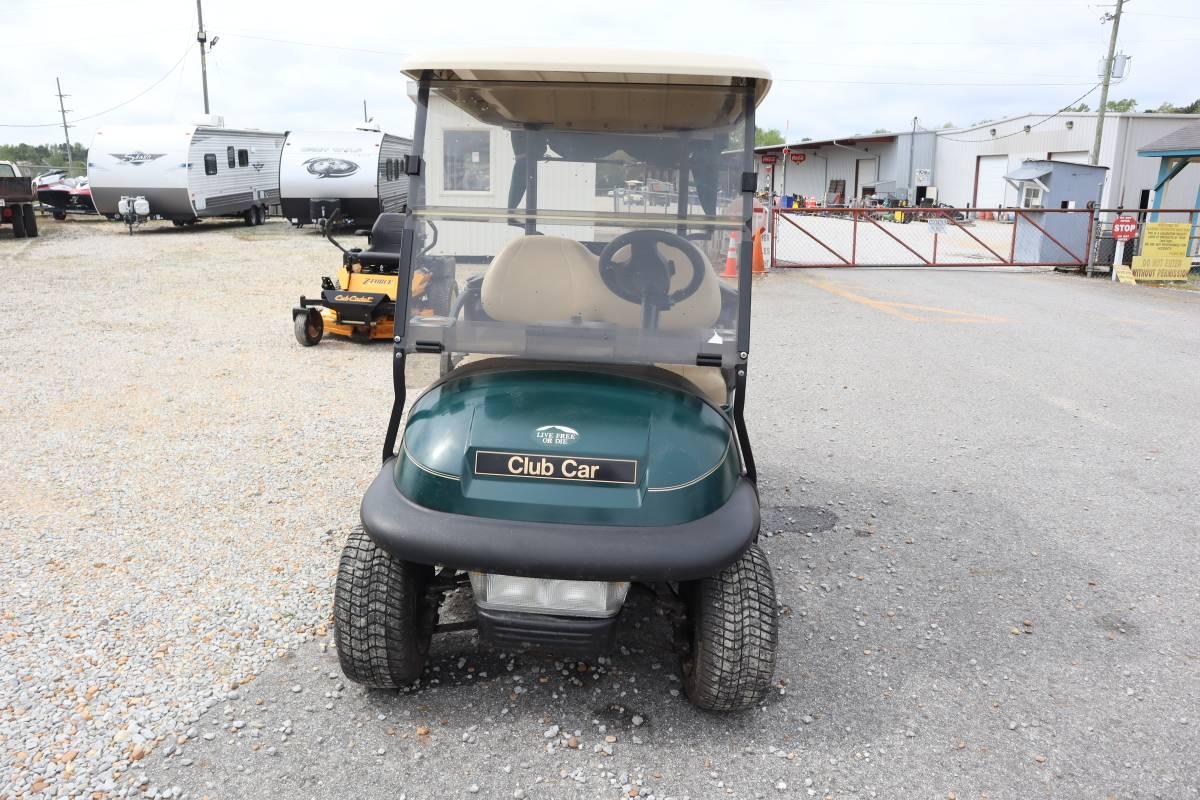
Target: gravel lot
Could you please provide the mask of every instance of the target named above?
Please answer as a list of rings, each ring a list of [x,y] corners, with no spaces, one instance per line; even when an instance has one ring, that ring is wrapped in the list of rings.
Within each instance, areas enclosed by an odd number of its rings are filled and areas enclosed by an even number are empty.
[[[684,702],[663,623],[641,599],[624,611],[620,651],[584,662],[492,651],[462,632],[435,640],[431,670],[417,692],[366,692],[340,678],[327,629],[336,556],[371,477],[390,400],[389,348],[329,340],[304,351],[292,339],[289,307],[337,264],[336,253],[310,231],[207,223],[189,231],[153,223],[131,238],[116,224],[71,220],[29,244],[0,235],[0,266],[11,279],[7,324],[0,332],[0,435],[6,443],[0,487],[0,797],[94,796],[447,798],[571,797],[1200,798],[1200,600],[1196,476],[1200,466],[1200,430],[1192,419],[1199,384],[1200,302],[1194,293],[1134,288],[1049,274],[910,270],[774,274],[758,286],[751,401],[769,551],[782,605],[777,691],[756,711],[725,717],[697,713]],[[422,363],[412,385],[427,383],[434,364]]]

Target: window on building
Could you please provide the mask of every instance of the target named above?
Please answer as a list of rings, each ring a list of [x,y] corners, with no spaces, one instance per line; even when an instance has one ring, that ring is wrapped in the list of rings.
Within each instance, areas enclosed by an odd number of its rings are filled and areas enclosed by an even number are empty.
[[[209,153],[204,156],[205,175],[216,175],[218,171],[217,158],[215,154]]]
[[[237,164],[235,148],[232,145],[227,148],[227,160],[229,169],[235,168]]]
[[[490,131],[445,131],[443,143],[444,156],[443,189],[447,191],[465,191],[486,192],[491,190],[490,147]]]
[[[250,163],[248,150],[244,149],[240,149],[237,151],[238,157],[238,167],[247,167]]]

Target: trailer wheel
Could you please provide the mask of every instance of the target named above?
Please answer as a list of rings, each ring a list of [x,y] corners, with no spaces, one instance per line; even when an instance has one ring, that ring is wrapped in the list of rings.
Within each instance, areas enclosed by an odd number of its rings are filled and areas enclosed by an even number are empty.
[[[14,239],[21,239],[26,237],[26,233],[24,217],[20,207],[14,207],[11,219]]]
[[[61,221],[65,221],[67,217],[67,213],[64,211],[56,210],[51,213],[54,220]]]
[[[261,206],[256,206],[251,209],[252,213],[253,225],[256,226],[262,225],[265,219],[265,215]]]
[[[243,221],[246,226],[250,226],[254,225],[254,214],[252,209],[246,209],[242,214]]]
[[[304,346],[313,346],[319,343],[323,336],[324,324],[322,315],[313,308],[302,314],[297,314],[294,318],[294,330],[297,341]]]
[[[36,237],[39,235],[35,210],[32,204],[23,205],[23,210],[22,210],[25,228],[27,237]]]
[[[428,597],[426,591],[433,572],[431,567],[397,560],[378,547],[362,529],[358,528],[351,532],[340,558],[334,596],[334,632],[339,661],[343,672],[349,679],[372,688],[401,688],[419,679],[426,662],[438,610],[436,602]]]
[[[772,573],[766,558],[757,544],[753,544],[739,559],[716,576],[695,582],[688,610],[692,629],[690,651],[683,661],[684,685],[689,701],[702,709],[721,712],[739,711],[753,707],[767,695],[773,676],[777,636],[776,604]]]
[[[173,227],[182,228],[187,225],[187,220],[172,220]]]

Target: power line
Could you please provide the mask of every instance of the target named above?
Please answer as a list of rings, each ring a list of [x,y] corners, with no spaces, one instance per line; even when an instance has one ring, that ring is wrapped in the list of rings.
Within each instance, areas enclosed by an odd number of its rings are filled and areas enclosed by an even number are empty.
[[[190,52],[193,45],[189,44],[188,48],[175,64],[165,74],[144,90],[124,102],[99,112],[71,120],[72,123],[87,121],[105,115],[121,108],[141,98],[166,80],[179,67]],[[0,123],[1,128],[39,128],[60,126],[61,122],[51,122],[53,123],[29,124],[6,124]]]

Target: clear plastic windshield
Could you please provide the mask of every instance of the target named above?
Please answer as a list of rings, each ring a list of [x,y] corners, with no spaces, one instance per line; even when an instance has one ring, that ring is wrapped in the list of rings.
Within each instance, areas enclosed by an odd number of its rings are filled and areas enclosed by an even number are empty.
[[[416,350],[435,343],[453,352],[519,355],[539,358],[638,363],[733,363],[738,309],[734,281],[721,279],[742,221],[741,173],[745,91],[731,87],[509,82],[433,82],[428,102],[422,178],[412,197],[423,235],[415,265],[454,258],[461,295],[450,317],[412,317],[407,345]]]

